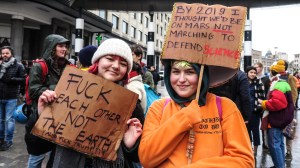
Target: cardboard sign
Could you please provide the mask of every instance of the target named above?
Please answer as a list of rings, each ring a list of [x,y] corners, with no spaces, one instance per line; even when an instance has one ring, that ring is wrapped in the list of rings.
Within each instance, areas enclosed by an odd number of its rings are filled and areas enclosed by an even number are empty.
[[[227,7],[220,5],[206,5],[197,3],[193,4],[179,3],[175,3],[172,13],[172,17],[167,32],[161,57],[163,59],[169,59],[184,60],[195,63],[225,67],[236,69],[239,65],[240,59],[240,55],[242,48],[243,32],[246,16],[246,7]]]
[[[32,131],[33,134],[58,144],[92,156],[100,157],[106,160],[115,160],[117,156],[116,152],[118,149],[122,140],[124,133],[127,127],[126,123],[136,106],[138,95],[112,82],[84,71],[68,66],[64,71],[56,87],[55,91],[57,95],[57,99],[50,105],[45,108]]]

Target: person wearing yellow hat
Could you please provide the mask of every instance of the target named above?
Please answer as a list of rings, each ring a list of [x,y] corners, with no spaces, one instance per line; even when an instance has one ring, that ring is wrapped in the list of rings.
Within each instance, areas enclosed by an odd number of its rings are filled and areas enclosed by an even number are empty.
[[[286,82],[286,69],[284,60],[279,60],[274,63],[270,68],[272,78],[271,83],[269,95],[267,100],[259,100],[259,103],[261,103],[263,110],[267,110],[268,115],[264,114],[264,116],[268,116],[263,118],[262,125],[262,129],[267,129],[268,137],[268,143],[271,156],[275,167],[281,168],[285,167],[285,160],[284,137],[282,133],[282,129],[287,125],[288,121],[283,117],[279,117],[278,114],[286,116],[289,114],[293,114],[293,109],[294,105],[293,104],[290,85]],[[280,123],[285,120],[287,122]],[[269,118],[265,121],[264,118]]]
[[[278,60],[276,63],[275,61],[271,67],[270,66],[270,71],[275,71],[277,73],[284,73],[285,71],[285,64],[284,60]]]

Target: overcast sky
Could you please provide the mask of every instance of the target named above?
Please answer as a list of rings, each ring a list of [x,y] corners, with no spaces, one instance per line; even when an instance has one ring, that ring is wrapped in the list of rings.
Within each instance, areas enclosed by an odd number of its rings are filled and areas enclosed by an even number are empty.
[[[294,60],[294,54],[300,54],[300,4],[295,5],[279,6],[260,8],[250,8],[250,18],[252,21],[252,49],[261,51],[264,56],[268,50],[271,50],[274,55],[276,46],[278,52],[286,52],[289,57],[289,61]]]
[[[277,47],[277,52],[284,52],[288,53],[290,61],[294,59],[293,54],[300,53],[300,5],[292,5],[290,6],[283,6],[264,8],[254,8],[250,9],[250,18],[252,21],[252,48],[256,50],[262,51],[262,54],[265,55],[266,51],[270,49],[274,55],[275,47]]]

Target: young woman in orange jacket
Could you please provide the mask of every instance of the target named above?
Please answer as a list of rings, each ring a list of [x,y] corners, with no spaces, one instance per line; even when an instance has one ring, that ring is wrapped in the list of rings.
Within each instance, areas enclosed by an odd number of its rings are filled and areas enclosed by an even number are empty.
[[[162,167],[174,168],[183,167],[193,167],[197,168],[212,167],[224,167],[254,168],[254,158],[247,130],[242,117],[236,105],[230,100],[226,98],[220,98],[213,94],[207,92],[209,85],[209,68],[205,65],[202,81],[200,95],[195,101],[201,65],[191,63],[184,61],[168,60],[164,60],[164,78],[167,90],[171,98],[155,101],[150,107],[144,125],[141,142],[139,148],[139,155],[140,161],[145,168]]]

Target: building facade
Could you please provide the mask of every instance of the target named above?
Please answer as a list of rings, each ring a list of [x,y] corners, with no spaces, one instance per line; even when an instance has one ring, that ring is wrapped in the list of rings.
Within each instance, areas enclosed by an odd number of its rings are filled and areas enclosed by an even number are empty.
[[[71,53],[70,56],[75,55],[74,50],[76,32],[75,28],[76,20],[80,15],[85,21],[83,38],[85,42],[84,45],[91,44],[96,32],[111,32],[112,24],[96,15],[84,10],[79,10],[72,8],[62,0],[50,0],[46,1],[42,0],[12,0],[10,1],[0,1],[0,46],[9,45],[13,47],[15,51],[15,56],[18,61],[23,60],[32,60],[41,57],[43,41],[46,36],[53,33],[62,35],[72,42],[70,48]]]
[[[263,65],[263,72],[261,73],[266,74],[270,73],[269,72],[269,69],[271,65],[272,65],[275,60],[273,56],[271,55],[269,55],[269,53],[264,56],[262,56],[262,51],[260,51],[252,49],[252,65],[253,65],[258,62],[262,63]]]
[[[275,61],[275,59],[271,57],[262,57],[261,62],[262,63],[264,68],[263,69],[263,73],[265,74],[269,74],[269,70],[271,66]]]
[[[277,59],[280,60],[278,59],[288,60],[288,54],[285,52],[279,52],[275,53]]]
[[[262,62],[262,52],[257,50],[252,49],[252,64],[250,65],[253,65],[258,62]]]
[[[261,73],[265,74],[269,74],[269,69],[270,67],[276,60],[274,56],[271,52],[267,52],[265,56],[262,55],[262,51],[260,51],[252,49],[252,64],[250,65],[253,65],[258,62],[261,62],[263,65],[263,72]],[[243,62],[244,64],[243,57],[243,53],[242,51],[241,58],[241,60],[240,67],[242,71],[244,66]]]
[[[295,58],[294,61],[294,65],[295,69],[300,70],[300,54],[295,54],[294,57]]]
[[[117,37],[121,38],[126,41],[130,44],[138,44],[142,46],[144,50],[143,58],[142,62],[147,63],[147,48],[149,27],[150,23],[151,17],[148,12],[143,12],[121,11],[99,10],[91,10],[89,11],[112,23],[113,24],[111,33],[101,33],[102,39],[110,38],[113,37]],[[160,62],[160,54],[162,50],[164,43],[164,37],[166,34],[168,24],[171,18],[171,12],[155,12],[153,16],[154,32],[154,60],[156,68],[162,70],[163,68]]]

